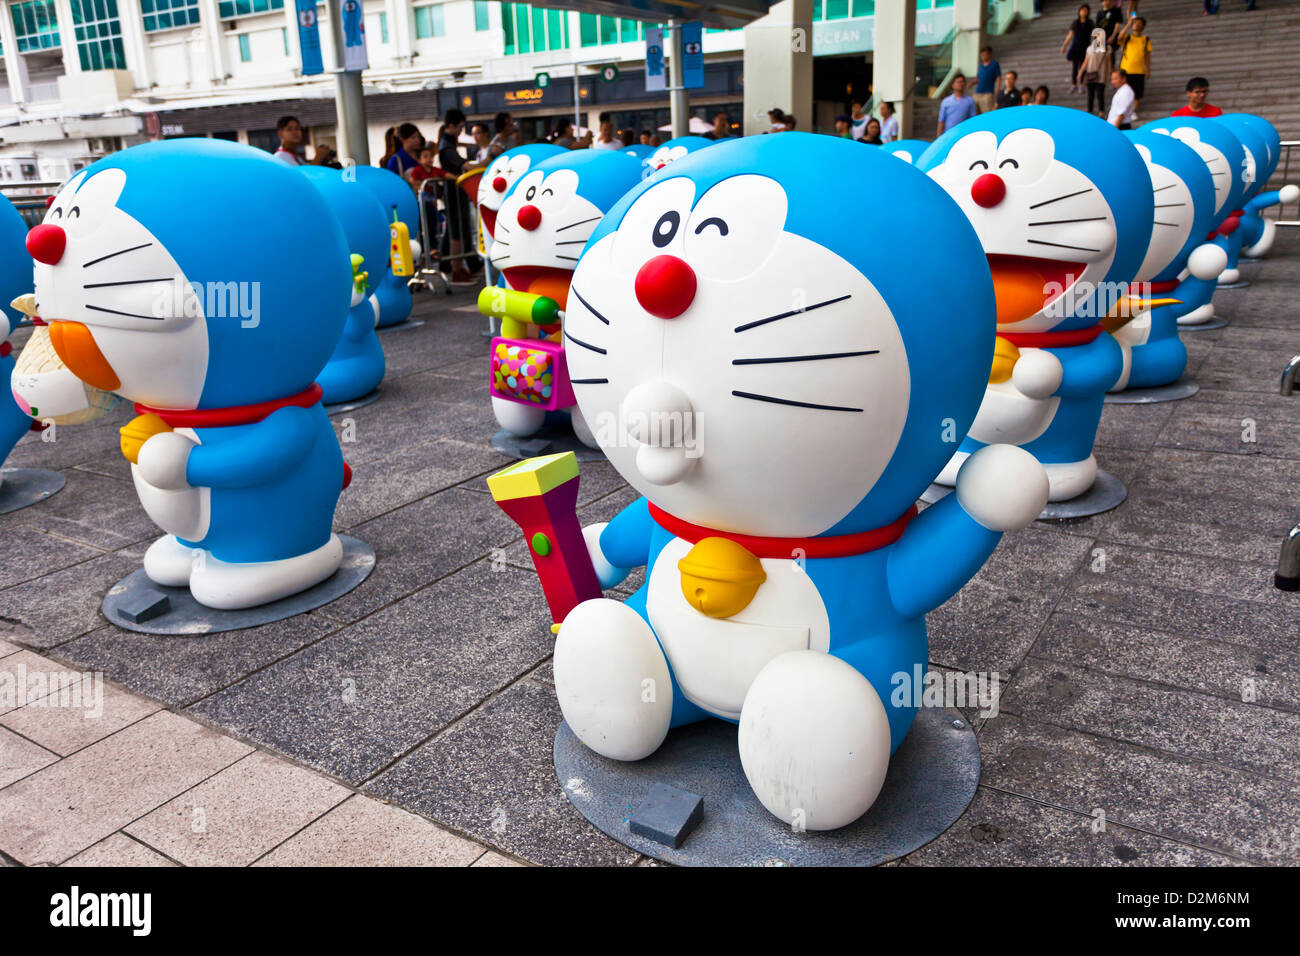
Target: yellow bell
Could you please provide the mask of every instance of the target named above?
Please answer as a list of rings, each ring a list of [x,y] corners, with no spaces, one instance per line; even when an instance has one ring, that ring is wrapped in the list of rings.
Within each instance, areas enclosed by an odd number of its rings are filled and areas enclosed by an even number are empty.
[[[163,419],[154,414],[144,414],[137,417],[120,429],[120,447],[125,458],[133,464],[138,464],[138,456],[145,442],[154,435],[172,430]]]
[[[1014,366],[1019,357],[1019,349],[1009,341],[999,336],[995,340],[995,352],[989,379],[990,384],[996,384],[1008,381],[1011,377]]]
[[[716,618],[727,618],[739,613],[751,602],[759,587],[767,579],[760,560],[743,546],[727,538],[709,536],[699,541],[678,564],[683,595],[689,604],[705,615]]]

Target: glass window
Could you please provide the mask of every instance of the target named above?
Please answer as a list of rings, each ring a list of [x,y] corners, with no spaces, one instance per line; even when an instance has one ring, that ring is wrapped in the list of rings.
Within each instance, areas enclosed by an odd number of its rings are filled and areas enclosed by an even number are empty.
[[[852,0],[852,17],[859,17],[874,16],[875,0]]]
[[[20,3],[11,3],[9,9],[17,40],[17,47],[20,52],[27,52],[57,48],[61,45],[53,0],[27,0]]]
[[[379,13],[380,35],[380,40],[381,44],[385,44],[389,43],[387,13],[382,11]]]
[[[558,10],[546,10],[548,49],[564,49],[564,27],[563,22],[566,17],[566,12]]]
[[[620,19],[620,42],[627,42],[636,41],[639,37],[639,22],[635,20],[625,19]]]
[[[240,34],[238,37],[238,43],[240,58],[241,62],[250,62],[252,58],[250,40],[248,34]]]
[[[617,42],[617,19],[613,17],[599,16],[599,27],[600,43],[603,45]]]
[[[71,4],[78,55],[82,69],[88,71],[108,69],[126,69],[126,63],[116,0],[71,0]]]
[[[525,4],[513,4],[516,24],[516,37],[518,53],[530,53],[533,48],[529,13],[531,8]]]
[[[826,12],[826,19],[831,20],[848,18],[849,12],[849,0],[823,0],[824,8]]]
[[[516,50],[516,44],[512,4],[503,3],[501,11],[504,51],[506,55],[514,54]]]
[[[597,20],[596,14],[582,13],[580,16],[580,45],[584,47],[596,45],[598,41]]]
[[[490,21],[488,4],[487,0],[474,0],[475,27],[476,31],[487,31],[490,27]]]
[[[243,16],[280,10],[284,9],[284,0],[219,0],[218,6],[220,19],[232,19]]]
[[[287,28],[283,27],[281,28],[283,51],[286,57],[290,55],[289,39],[288,36]]]
[[[536,52],[564,49],[569,46],[567,11],[537,7],[522,3],[503,3],[501,7],[502,15],[503,49],[506,54]],[[591,45],[585,42],[588,15],[582,14],[582,34],[584,45]],[[596,18],[589,17],[594,24]]]
[[[194,25],[200,22],[198,0],[141,0],[142,19],[145,32],[150,32]]]
[[[416,7],[414,11],[415,16],[416,38],[423,39],[445,36],[445,15],[442,5]]]

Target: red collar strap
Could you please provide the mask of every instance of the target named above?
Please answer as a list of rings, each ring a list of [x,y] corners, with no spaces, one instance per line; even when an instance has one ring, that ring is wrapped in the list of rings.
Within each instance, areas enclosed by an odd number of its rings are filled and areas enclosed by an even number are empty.
[[[1161,281],[1146,283],[1136,282],[1130,284],[1129,290],[1131,294],[1139,295],[1148,290],[1153,293],[1164,293],[1173,291],[1179,284],[1178,280],[1165,280]]]
[[[0,358],[4,358],[10,356],[12,352],[12,346],[8,341],[0,343]]]
[[[897,520],[886,526],[853,534],[813,537],[771,537],[740,534],[702,527],[672,516],[653,504],[649,504],[650,514],[657,523],[675,536],[694,544],[707,537],[726,538],[740,545],[759,558],[790,559],[797,557],[816,558],[836,558],[860,555],[888,546],[900,538],[909,522],[917,515],[918,509],[915,503]]]
[[[195,410],[175,410],[154,408],[137,403],[135,409],[137,414],[155,414],[173,428],[195,428],[224,427],[253,424],[262,421],[280,408],[291,407],[309,408],[321,401],[323,390],[319,384],[313,383],[309,388],[295,396],[256,404],[227,408]]]
[[[1049,348],[1075,346],[1089,344],[1098,338],[1104,330],[1101,324],[1079,330],[1014,333],[998,331],[997,336],[1018,347],[1033,348]]]

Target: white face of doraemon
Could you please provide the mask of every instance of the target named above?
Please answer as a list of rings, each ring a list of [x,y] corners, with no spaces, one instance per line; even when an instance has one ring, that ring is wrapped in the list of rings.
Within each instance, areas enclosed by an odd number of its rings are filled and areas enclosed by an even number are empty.
[[[1194,224],[1195,212],[1192,194],[1185,182],[1172,170],[1153,162],[1150,151],[1145,145],[1134,144],[1146,164],[1153,186],[1155,210],[1151,239],[1144,259],[1134,279],[1137,283],[1148,281],[1171,264],[1188,239]]]
[[[477,198],[481,222],[489,239],[494,238],[495,221],[511,185],[527,172],[531,164],[531,159],[527,154],[519,153],[514,154],[504,153],[496,158],[484,172],[480,178]]]
[[[998,141],[993,131],[976,131],[956,140],[944,161],[928,172],[957,202],[976,230],[990,263],[997,301],[999,327],[1017,331],[1044,331],[1060,323],[1071,310],[1061,308],[1057,300],[1090,294],[1105,277],[1115,256],[1117,237],[1115,219],[1099,187],[1078,169],[1056,159],[1053,136],[1040,129],[1019,129]]]
[[[604,216],[602,210],[578,193],[579,174],[571,168],[549,171],[535,170],[523,176],[502,205],[496,221],[495,235],[490,257],[493,266],[502,272],[510,288],[522,291],[533,291],[559,298],[557,282],[566,285],[586,241]]]
[[[688,522],[737,533],[787,537],[822,534],[846,516],[873,487],[894,453],[906,420],[911,382],[907,355],[895,317],[877,289],[854,265],[819,243],[785,230],[788,199],[781,185],[767,176],[744,174],[726,178],[699,195],[694,180],[670,177],[639,195],[615,230],[589,248],[575,273],[564,325],[567,363],[583,417],[619,473],[658,507]]]
[[[36,307],[40,317],[51,325],[51,338],[70,369],[87,383],[152,407],[187,409],[197,408],[208,365],[208,338],[202,303],[193,295],[178,263],[149,229],[117,204],[126,182],[126,172],[109,168],[89,178],[80,172],[60,190],[40,225],[29,234],[28,247],[33,252]]]
[[[690,151],[688,147],[683,145],[678,145],[670,147],[665,145],[657,148],[645,161],[645,165],[652,171],[656,171],[673,162],[687,155]]]
[[[1202,159],[1211,175],[1215,190],[1215,213],[1222,212],[1232,189],[1234,172],[1229,161],[1223,152],[1210,143],[1202,140],[1198,130],[1191,125],[1174,129],[1161,128],[1154,131],[1159,134],[1169,135],[1194,149]]]

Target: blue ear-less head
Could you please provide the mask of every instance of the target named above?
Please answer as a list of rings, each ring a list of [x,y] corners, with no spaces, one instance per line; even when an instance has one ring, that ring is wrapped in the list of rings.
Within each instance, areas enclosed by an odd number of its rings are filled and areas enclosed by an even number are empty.
[[[545,175],[564,169],[572,170],[578,174],[577,194],[602,210],[608,210],[640,176],[640,165],[636,159],[618,150],[581,149],[564,151],[530,167],[529,174],[540,172]],[[521,176],[506,195],[506,200],[510,199],[525,178]]]
[[[229,407],[279,399],[306,390],[326,364],[338,340],[347,315],[351,277],[345,234],[320,191],[299,171],[254,148],[217,139],[196,138],[147,143],[119,152],[90,166],[79,189],[107,170],[122,170],[126,180],[116,206],[145,226],[173,257],[192,286],[207,290],[230,290],[256,306],[256,315],[207,316],[209,346],[200,408]],[[250,219],[249,210],[273,211]]]
[[[1173,136],[1195,149],[1203,158],[1215,183],[1217,207],[1211,226],[1216,229],[1234,211],[1241,207],[1246,188],[1242,173],[1247,169],[1245,151],[1240,140],[1228,127],[1211,119],[1190,117],[1168,117],[1143,125],[1144,130]]]
[[[1170,177],[1177,177],[1189,192],[1192,210],[1190,231],[1177,253],[1155,273],[1146,277],[1151,282],[1166,282],[1177,278],[1193,249],[1205,241],[1214,214],[1215,200],[1214,185],[1205,164],[1192,148],[1171,137],[1139,129],[1125,132],[1126,136],[1137,146],[1148,151],[1152,162],[1158,169],[1151,172],[1155,199],[1153,243],[1161,230],[1175,228],[1177,223],[1184,221],[1181,203],[1185,201],[1178,184]]]
[[[343,180],[348,183],[354,182],[371,191],[384,209],[386,220],[391,221],[395,206],[400,221],[406,224],[413,238],[417,235],[420,221],[418,204],[413,190],[401,177],[386,169],[365,165],[357,165],[343,169]]]
[[[345,172],[326,167],[314,166],[303,166],[298,169],[319,190],[343,228],[350,253],[363,256],[363,269],[377,276],[387,265],[389,254],[389,220],[375,195],[361,183],[345,181]]]
[[[0,305],[8,319],[11,329],[26,317],[10,307],[9,303],[16,297],[32,292],[32,261],[25,247],[25,241],[28,230],[26,223],[8,199],[4,199],[0,204]],[[7,392],[0,401],[8,401]]]
[[[1267,139],[1258,128],[1247,122],[1240,121],[1241,114],[1225,114],[1227,118],[1223,116],[1210,118],[1212,121],[1225,127],[1239,140],[1244,150],[1245,165],[1243,169],[1243,189],[1239,203],[1243,204],[1253,198],[1266,184],[1271,173],[1268,168],[1270,161],[1270,149]]]
[[[706,147],[714,145],[719,141],[695,135],[687,135],[671,139],[654,148],[643,160],[642,176],[647,178],[659,170],[683,157]]]
[[[1277,169],[1281,156],[1281,138],[1275,126],[1268,120],[1255,114],[1241,113],[1227,113],[1215,118],[1219,122],[1235,126],[1241,125],[1250,128],[1264,141],[1267,155],[1263,167],[1257,170],[1257,182],[1262,186],[1269,181]]]
[[[915,166],[922,155],[931,144],[927,141],[916,139],[900,139],[882,145],[878,147],[881,151],[905,160]]]

